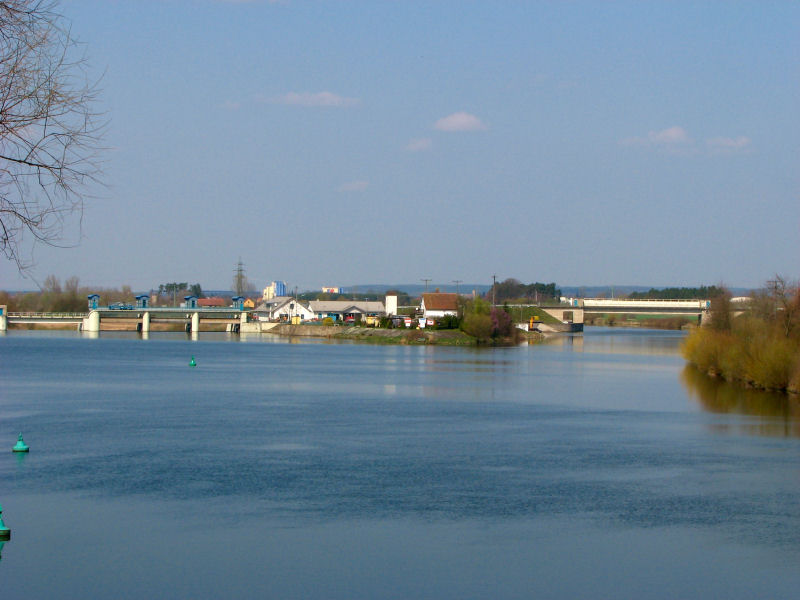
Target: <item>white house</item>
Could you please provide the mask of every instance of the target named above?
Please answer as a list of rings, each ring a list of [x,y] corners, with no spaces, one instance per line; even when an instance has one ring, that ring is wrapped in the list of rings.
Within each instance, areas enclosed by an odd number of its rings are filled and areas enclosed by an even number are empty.
[[[440,318],[446,315],[458,315],[458,294],[452,293],[424,293],[422,297],[420,308],[425,319],[433,319]]]
[[[314,313],[304,304],[293,297],[285,296],[279,296],[266,301],[259,305],[255,310],[259,317],[272,321],[279,320],[289,321],[295,316],[299,316],[301,321],[306,321],[314,319]]]

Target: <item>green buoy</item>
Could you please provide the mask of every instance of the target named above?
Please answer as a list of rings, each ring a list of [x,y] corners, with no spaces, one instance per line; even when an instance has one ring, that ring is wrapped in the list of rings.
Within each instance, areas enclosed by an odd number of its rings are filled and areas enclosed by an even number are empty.
[[[2,517],[2,508],[0,505],[0,540],[9,540],[10,538],[11,532],[9,528],[5,526]]]
[[[192,356],[190,361],[189,364],[190,367],[196,367],[196,362],[194,356]]]
[[[29,447],[24,443],[22,433],[20,433],[18,437],[18,441],[12,448],[12,452],[29,452]]]

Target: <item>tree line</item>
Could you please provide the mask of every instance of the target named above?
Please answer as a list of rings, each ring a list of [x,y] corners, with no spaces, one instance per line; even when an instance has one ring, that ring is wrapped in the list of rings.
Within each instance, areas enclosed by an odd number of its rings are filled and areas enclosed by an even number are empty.
[[[727,292],[724,287],[715,285],[707,286],[704,285],[699,287],[671,287],[660,289],[652,288],[646,292],[632,292],[628,294],[628,298],[633,300],[640,299],[711,299],[723,295]]]
[[[80,287],[78,277],[70,277],[62,284],[56,276],[50,275],[45,280],[40,291],[22,293],[12,295],[4,291],[0,291],[0,304],[7,305],[9,312],[86,312],[88,304],[87,295],[94,293],[100,294],[103,304],[119,302],[132,303],[134,299],[134,294],[130,286],[124,285],[118,289],[112,288]]]
[[[556,287],[556,283],[535,283],[525,284],[514,278],[509,278],[504,281],[495,284],[484,296],[488,299],[494,299],[496,303],[501,303],[517,301],[524,302],[537,302],[557,300],[561,297],[561,289]]]
[[[124,285],[120,288],[101,288],[80,286],[78,277],[73,276],[62,282],[54,275],[50,275],[44,281],[39,291],[16,294],[0,291],[0,305],[7,305],[9,312],[86,312],[88,305],[88,294],[100,294],[102,305],[108,305],[119,302],[133,305],[136,295],[129,285]],[[193,284],[173,282],[159,285],[158,290],[151,293],[157,296],[156,304],[169,305],[178,305],[188,294],[203,298],[203,292],[199,283]]]

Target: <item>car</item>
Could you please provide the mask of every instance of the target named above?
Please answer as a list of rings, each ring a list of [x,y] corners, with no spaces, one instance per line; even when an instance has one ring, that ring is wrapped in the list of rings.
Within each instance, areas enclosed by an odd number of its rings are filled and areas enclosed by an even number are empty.
[[[114,310],[132,310],[133,306],[132,305],[121,302],[117,302],[110,305],[109,304],[109,309]]]

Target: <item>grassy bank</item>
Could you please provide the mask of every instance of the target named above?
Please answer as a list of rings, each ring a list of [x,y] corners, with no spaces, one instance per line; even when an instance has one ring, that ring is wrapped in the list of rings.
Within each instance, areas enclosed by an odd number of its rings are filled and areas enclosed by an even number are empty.
[[[479,343],[478,339],[457,329],[444,330],[426,329],[410,329],[400,328],[390,329],[367,327],[330,327],[282,324],[270,330],[268,334],[272,334],[293,337],[317,337],[341,340],[351,340],[365,343],[380,344],[419,345],[471,346],[486,345]],[[540,333],[525,334],[527,341],[538,342],[545,338]],[[516,339],[508,341],[508,345],[516,344],[520,341]],[[504,345],[500,343],[495,345]]]
[[[652,315],[614,314],[607,314],[589,313],[585,315],[585,324],[593,326],[626,327],[635,327],[651,329],[679,330],[693,324],[697,324],[698,320],[696,316]]]

